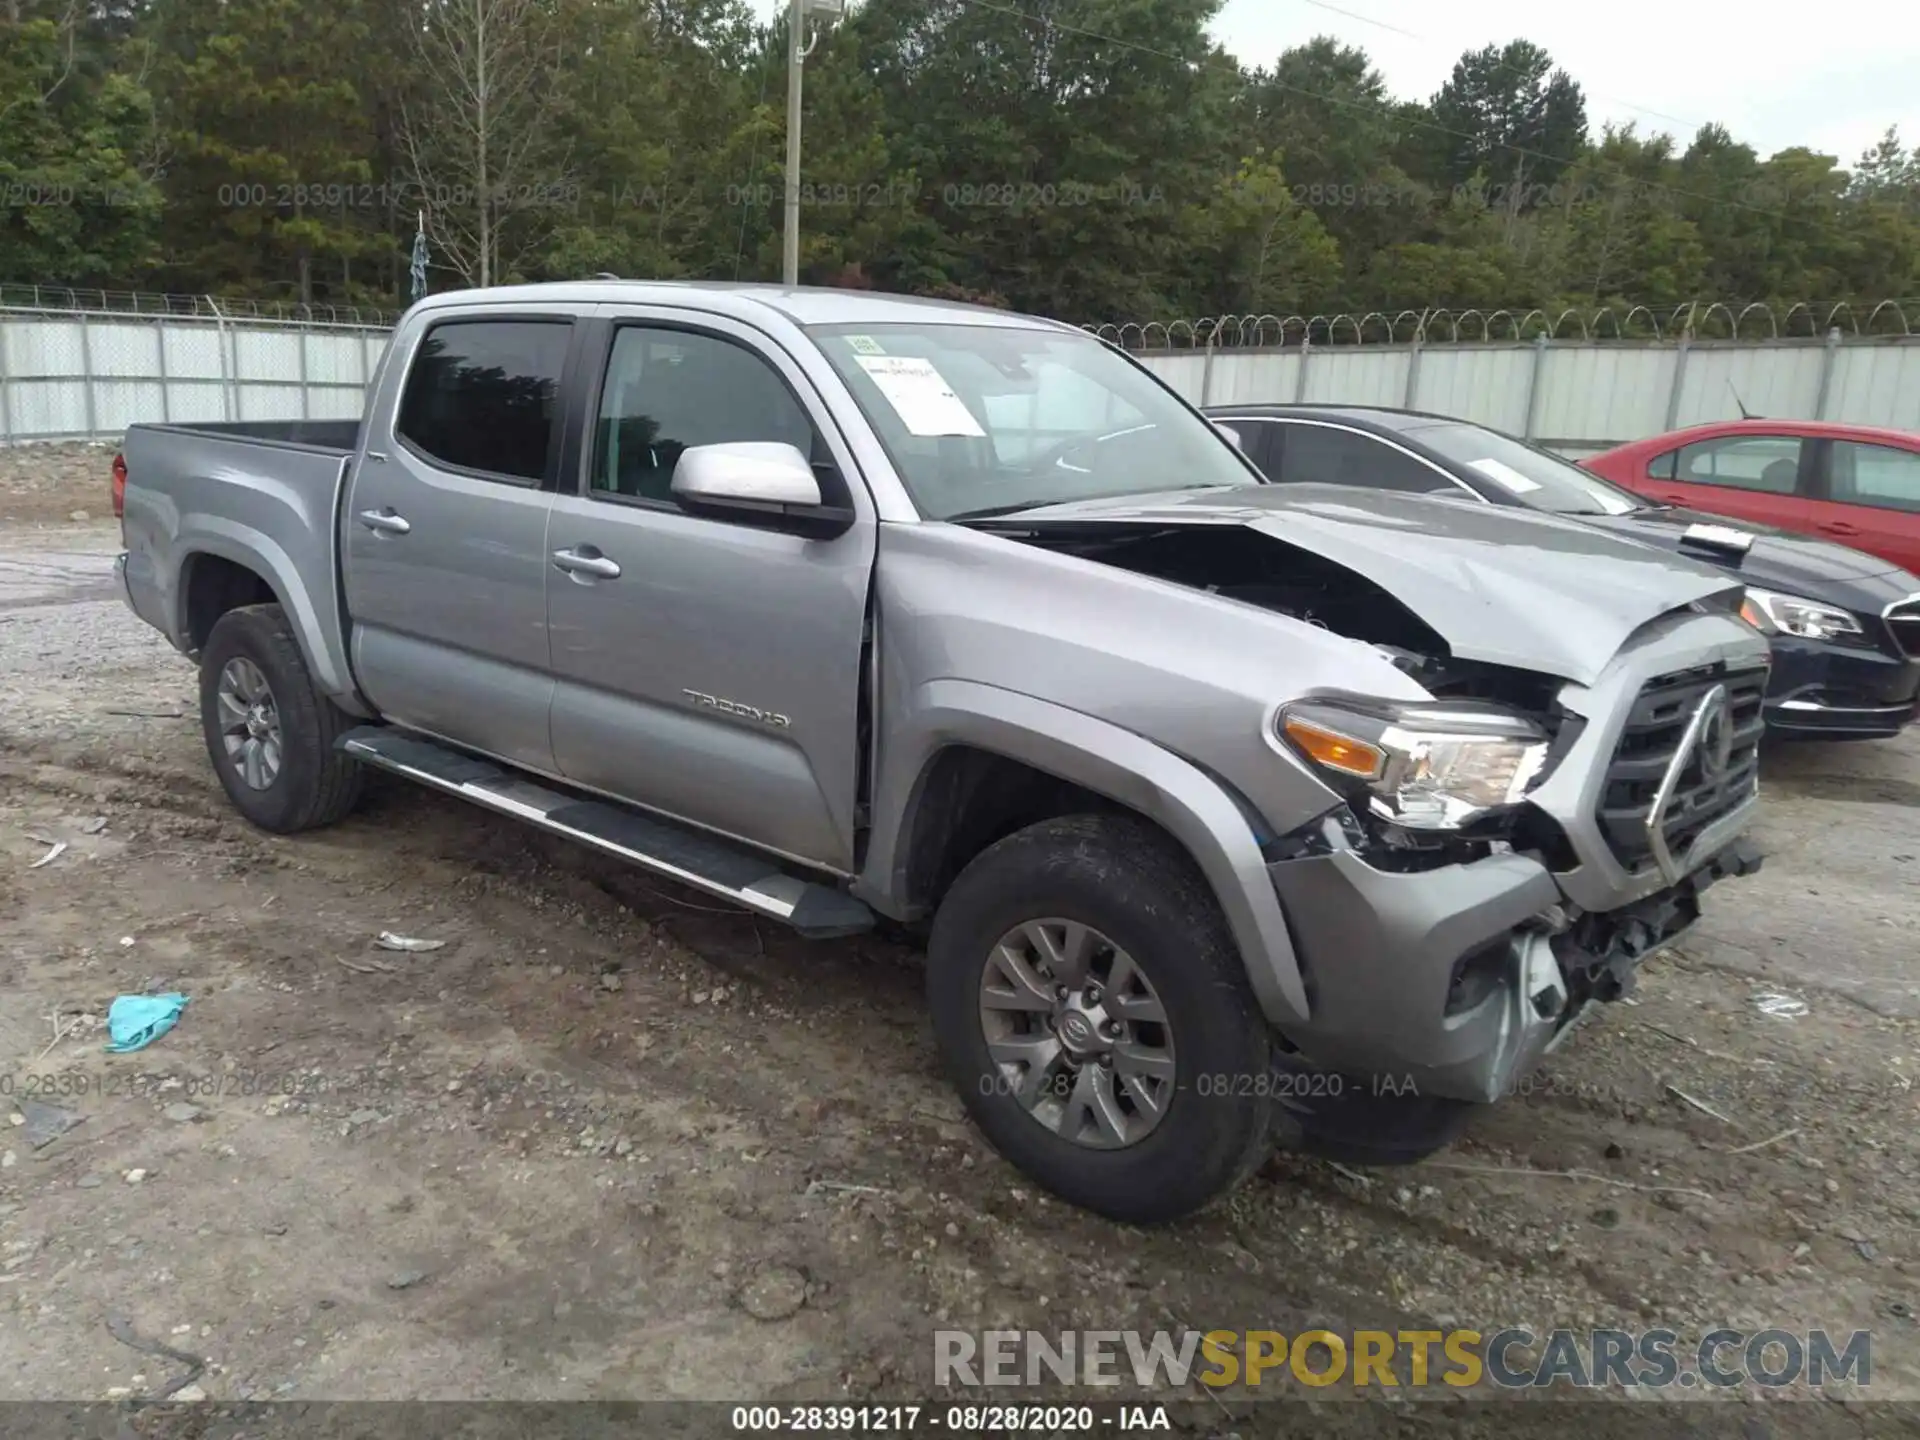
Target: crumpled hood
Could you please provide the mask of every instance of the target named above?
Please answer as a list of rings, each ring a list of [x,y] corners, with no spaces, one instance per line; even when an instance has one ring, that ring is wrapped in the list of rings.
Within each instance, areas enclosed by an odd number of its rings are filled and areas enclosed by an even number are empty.
[[[1473,502],[1334,486],[1270,485],[1050,505],[987,522],[982,528],[1025,528],[1045,524],[1241,525],[1356,572],[1393,596],[1441,636],[1456,656],[1592,683],[1637,629],[1671,610],[1740,590],[1739,580],[1724,571],[1573,520]]]

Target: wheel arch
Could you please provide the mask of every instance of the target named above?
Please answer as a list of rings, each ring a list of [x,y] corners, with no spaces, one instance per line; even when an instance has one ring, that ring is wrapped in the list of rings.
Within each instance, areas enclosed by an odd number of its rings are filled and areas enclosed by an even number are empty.
[[[1243,800],[1201,768],[1129,730],[1034,697],[964,680],[931,681],[914,696],[903,723],[889,729],[875,797],[873,826],[857,893],[882,912],[906,921],[927,915],[960,865],[1012,828],[1065,812],[1047,801],[1087,797],[1077,808],[1108,808],[1138,815],[1165,831],[1196,865],[1227,919],[1261,1008],[1276,1023],[1305,1021],[1309,1008],[1290,934]],[[1043,790],[1034,804],[991,807],[988,821],[963,810],[954,825],[953,784],[970,773],[989,775],[988,785],[1004,787],[1030,775]]]
[[[184,540],[175,587],[174,637],[179,648],[196,658],[221,615],[241,605],[276,602],[286,615],[302,657],[318,690],[350,712],[366,715],[365,706],[358,700],[343,650],[338,624],[320,612],[292,557],[270,537],[250,528],[217,521]]]

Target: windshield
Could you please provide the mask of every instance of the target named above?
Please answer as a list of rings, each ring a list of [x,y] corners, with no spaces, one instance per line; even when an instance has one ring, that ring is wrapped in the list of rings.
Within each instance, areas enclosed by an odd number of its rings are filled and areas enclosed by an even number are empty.
[[[1091,336],[1052,330],[936,323],[847,325],[811,328],[811,334],[851,389],[923,515],[937,519],[964,519],[1071,501],[1261,483],[1240,453],[1222,434],[1134,365]]]
[[[1473,425],[1453,423],[1418,427],[1404,433],[1475,472],[1529,507],[1567,515],[1618,515],[1646,507],[1646,502],[1553,454],[1504,435]]]

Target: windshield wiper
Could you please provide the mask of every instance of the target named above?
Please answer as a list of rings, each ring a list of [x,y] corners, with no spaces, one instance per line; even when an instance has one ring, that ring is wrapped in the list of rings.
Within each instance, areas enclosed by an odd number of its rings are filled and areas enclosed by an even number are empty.
[[[1037,502],[1029,500],[1008,504],[981,508],[954,513],[945,518],[950,522],[963,522],[1007,516],[1023,511],[1036,508],[1043,504],[1053,502]]]

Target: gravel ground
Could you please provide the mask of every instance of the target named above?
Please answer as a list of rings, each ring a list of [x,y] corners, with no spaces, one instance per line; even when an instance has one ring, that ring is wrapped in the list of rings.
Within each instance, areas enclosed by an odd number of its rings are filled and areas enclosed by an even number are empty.
[[[198,737],[192,669],[111,598],[112,525],[65,520],[100,485],[108,450],[1,453],[0,683],[0,1063],[17,1108],[30,1085],[83,1122],[39,1149],[22,1125],[0,1135],[0,1399],[116,1399],[161,1389],[174,1371],[110,1334],[104,1318],[209,1360],[199,1388],[212,1399],[910,1399],[930,1389],[933,1328],[1581,1328],[1872,1330],[1874,1382],[1794,1405],[1749,1386],[1711,1409],[1745,1435],[1904,1433],[1909,1416],[1864,1401],[1920,1398],[1920,1184],[1916,1184],[1920,733],[1883,745],[1784,748],[1766,757],[1765,875],[1714,890],[1703,926],[1647,967],[1637,1002],[1607,1008],[1452,1150],[1416,1168],[1367,1174],[1282,1155],[1228,1203],[1173,1228],[1131,1232],[1046,1200],[982,1143],[935,1072],[915,952],[882,939],[812,944],[443,797],[386,783],[342,826],[289,840],[251,830],[226,807]],[[99,1020],[113,994],[162,987],[193,997],[177,1030],[137,1056],[103,1056]],[[1435,1407],[1352,1392],[1311,1406],[1316,1434],[1424,1433]],[[1235,1411],[1239,1433],[1277,1433],[1309,1415],[1292,1405]],[[1611,1418],[1632,1434],[1645,1407],[1594,1402],[1579,1411],[1583,1434]],[[446,942],[420,955],[374,949],[382,929]]]

